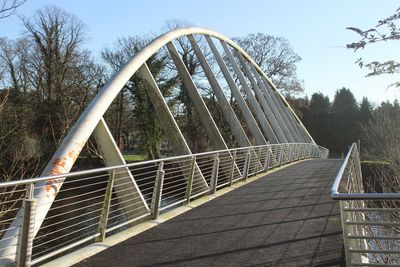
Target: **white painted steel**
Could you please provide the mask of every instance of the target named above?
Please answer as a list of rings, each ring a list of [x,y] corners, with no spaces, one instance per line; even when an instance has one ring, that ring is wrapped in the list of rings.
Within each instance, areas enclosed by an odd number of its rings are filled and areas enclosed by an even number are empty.
[[[364,188],[359,155],[357,144],[353,143],[348,152],[338,173],[331,190],[331,197],[340,201],[340,208],[342,221],[343,235],[347,266],[396,266],[400,264],[400,260],[398,256],[400,245],[398,242],[400,239],[398,228],[400,224],[398,217],[400,210],[400,193],[370,193],[364,192]]]
[[[62,215],[63,220],[58,220],[43,227],[40,236],[35,239],[34,247],[39,250],[33,255],[32,263],[36,264],[80,245],[84,242],[93,241],[106,233],[111,234],[115,231],[130,224],[139,222],[156,216],[159,211],[164,211],[188,201],[201,195],[208,194],[230,184],[265,171],[267,163],[260,159],[265,158],[267,154],[274,158],[280,158],[282,149],[288,154],[301,147],[315,148],[314,144],[276,144],[253,147],[249,147],[180,156],[168,158],[83,171],[66,174],[64,178],[70,193],[62,199],[56,201],[67,201],[58,212],[54,213],[55,206],[52,213],[53,220]],[[131,194],[123,195],[130,190],[129,186],[125,191],[119,190],[120,197],[115,196],[110,199],[110,188],[106,189],[109,184],[108,173],[115,173],[115,182],[126,177],[117,178],[119,174],[128,172],[135,172],[139,178],[135,178],[141,197]],[[129,217],[124,216],[125,220],[113,221],[124,208],[123,201],[142,204],[145,197],[145,203],[152,206],[152,215],[147,209],[140,212],[135,212]],[[206,189],[199,180],[193,180],[192,189],[189,193],[185,175],[185,170],[192,174],[196,165],[201,169],[208,184]],[[6,193],[8,188],[19,186],[33,185],[38,181],[44,182],[55,177],[49,176],[4,183],[0,183],[0,187]],[[2,265],[13,262],[13,258],[1,256],[0,261]],[[1,240],[0,245],[0,251],[8,250],[8,244]],[[306,158],[316,156],[311,149],[306,149]],[[239,176],[234,172],[235,168],[240,168],[244,174]],[[289,162],[287,158],[280,163],[276,162],[275,167]],[[8,222],[0,219],[0,230]],[[257,151],[256,157],[250,157],[250,151]],[[229,157],[225,155],[233,155],[234,163]],[[263,165],[258,167],[259,161],[263,161]],[[108,204],[105,210],[104,198]],[[86,188],[87,193],[81,193]],[[293,157],[291,162],[296,161]],[[107,222],[103,219],[108,217]],[[108,215],[103,213],[109,211]],[[250,173],[249,169],[254,169]],[[47,237],[47,241],[42,239]]]
[[[235,82],[224,61],[218,51],[215,45],[210,36],[205,36],[207,42],[216,60],[218,65],[226,80],[231,90],[231,92],[239,106],[240,110],[257,145],[265,145],[267,142],[258,125],[250,110],[242,96]],[[273,143],[279,143],[275,136],[271,128],[270,132],[272,136],[268,136],[269,140]],[[264,125],[260,125],[264,128],[267,127]],[[269,132],[266,129],[265,132]]]
[[[264,112],[271,124],[276,124],[282,131],[289,143],[299,142],[293,138],[291,131],[288,128],[285,122],[282,118],[280,113],[278,112],[277,107],[267,100],[262,93],[261,89],[257,83],[252,75],[250,70],[245,60],[239,52],[234,53],[239,60],[240,64],[245,75],[250,82],[250,84],[257,99]]]
[[[211,69],[211,68],[192,34],[188,36],[191,43],[195,53],[210,84],[214,91],[222,111],[239,145],[244,147],[251,146],[251,143],[242,127],[240,122],[232,108],[214,74]]]
[[[198,34],[212,36],[228,44],[238,51],[260,71],[266,80],[270,81],[245,51],[228,38],[221,34],[211,30],[202,28],[189,27],[173,30],[162,35],[151,42],[146,47],[131,58],[98,93],[86,109],[72,128],[43,171],[41,176],[53,178],[35,180],[35,188],[34,197],[38,202],[38,207],[34,233],[37,233],[44,219],[64,181],[72,167],[89,137],[95,130],[109,106],[126,83],[137,70],[153,55],[160,49],[177,38],[192,34]],[[21,224],[22,210],[19,216],[15,219],[3,236],[0,244],[12,244],[13,238],[17,235],[18,228]],[[15,261],[15,250],[11,247],[0,252],[0,255],[8,255],[10,261]],[[283,97],[280,95],[283,101],[287,104]],[[271,82],[271,86],[276,89]]]
[[[221,41],[221,44],[230,63],[236,75],[240,82],[242,89],[245,93],[251,107],[255,113],[255,117],[257,118],[260,125],[266,125],[268,130],[267,135],[268,137],[273,135],[277,137],[280,143],[286,143],[287,141],[286,137],[273,115],[274,114],[268,113],[264,113],[257,100],[250,88],[239,66],[235,60],[230,49],[225,42]]]
[[[149,211],[149,208],[144,199],[133,176],[128,168],[122,168],[120,169],[114,170],[115,174],[114,189],[119,198],[123,201],[125,208],[125,212],[128,212],[134,208],[135,208],[137,212]],[[103,160],[106,166],[110,166],[125,165],[126,163],[104,119],[102,117],[99,122],[94,131],[94,135],[97,143],[103,156]],[[141,201],[134,204],[129,201],[132,197],[141,199]],[[120,194],[120,191],[125,191],[129,189],[129,198],[124,194]]]

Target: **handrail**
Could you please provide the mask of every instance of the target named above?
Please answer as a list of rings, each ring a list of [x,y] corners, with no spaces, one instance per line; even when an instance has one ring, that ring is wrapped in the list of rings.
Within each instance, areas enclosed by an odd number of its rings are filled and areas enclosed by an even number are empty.
[[[335,196],[340,193],[338,191],[339,185],[342,179],[346,168],[349,162],[350,157],[352,154],[354,147],[355,143],[353,143],[350,148],[343,162],[335,179],[331,190],[331,196],[332,198],[337,197]]]
[[[16,181],[0,182],[0,188],[5,188],[5,187],[21,185],[39,182],[45,181],[51,179],[65,178],[96,173],[99,172],[110,171],[122,168],[136,167],[141,165],[157,163],[164,161],[170,161],[197,156],[203,156],[212,155],[218,153],[228,152],[232,152],[236,150],[243,150],[260,148],[267,147],[271,147],[285,145],[294,145],[292,144],[301,145],[312,145],[316,147],[321,150],[327,149],[321,146],[308,143],[282,143],[280,144],[271,144],[258,146],[254,146],[234,148],[226,150],[218,150],[199,153],[193,154],[189,154],[157,159],[153,160],[148,160],[137,162],[118,165],[106,167],[97,168],[89,170],[79,171],[56,175],[43,176],[26,179],[18,180]]]
[[[400,193],[364,193],[360,159],[357,145],[353,142],[341,166],[331,189],[331,198],[339,201],[340,210],[343,234],[343,239],[346,262],[346,266],[399,266],[398,249],[398,243],[396,243],[400,238],[398,230],[393,227],[398,227],[399,223],[397,218],[400,211],[399,203],[392,200],[400,200]],[[339,192],[339,188],[342,181],[347,178],[345,192]]]
[[[358,153],[357,144],[353,143],[350,148],[341,166],[332,186],[331,191],[331,198],[337,200],[378,200],[376,199],[383,200],[400,200],[400,193],[392,193],[388,192],[378,193],[343,193],[339,192],[339,187],[340,183],[344,177],[346,168],[350,164],[350,160],[354,157],[351,156],[355,153],[359,154]]]
[[[107,165],[125,164],[120,150],[103,116],[124,86],[135,73],[147,83],[146,90],[171,144],[172,150],[178,155],[191,154],[190,148],[163,95],[155,78],[146,63],[150,57],[158,54],[162,49],[166,49],[166,56],[171,59],[184,87],[188,92],[213,149],[228,149],[227,144],[202,97],[179,52],[174,43],[180,38],[187,39],[200,63],[212,90],[218,98],[218,104],[223,112],[230,130],[240,146],[248,146],[252,144],[248,135],[226,97],[219,80],[204,55],[204,49],[210,50],[225,78],[232,93],[238,101],[240,110],[256,145],[266,145],[268,141],[275,144],[291,142],[316,144],[311,136],[285,99],[262,70],[245,51],[226,36],[208,29],[193,27],[175,29],[157,37],[134,55],[127,62],[97,93],[65,137],[40,175],[46,177],[35,180],[34,197],[37,201],[38,213],[45,214],[49,211],[66,178],[71,176],[65,174],[70,172],[90,136],[94,136]],[[139,193],[132,174],[121,165],[103,171],[119,172],[118,176],[125,174],[133,187],[145,210],[149,209],[144,197]],[[2,238],[3,239],[18,236],[17,228],[22,222],[22,209]],[[43,221],[43,216],[37,219],[33,228],[33,236],[37,235]],[[198,166],[193,165],[195,176],[201,176],[201,186],[205,188],[206,182]],[[300,159],[308,155],[306,149],[311,148],[304,144],[299,148]],[[248,106],[240,93],[239,86],[243,87],[250,101]],[[327,157],[327,151],[315,146],[315,150],[319,149],[318,157]],[[1,188],[12,185],[25,185],[27,181],[3,184]],[[123,184],[120,180],[116,186],[118,192],[123,192]],[[201,49],[196,39],[200,39],[208,43]],[[221,54],[214,41],[218,41],[225,51]],[[0,255],[7,253],[15,255],[16,250],[0,251]],[[146,163],[156,165],[164,162],[160,160]],[[233,75],[239,77],[240,86],[233,79]],[[227,65],[235,66],[233,73],[229,71]],[[255,150],[245,155],[257,156]],[[189,162],[191,156],[181,156]],[[234,173],[238,173],[239,169],[235,166]],[[94,172],[80,173],[89,175]],[[275,161],[281,161],[280,155]],[[287,162],[287,156],[282,160]],[[249,162],[245,160],[246,168]],[[255,169],[257,173],[259,165]],[[240,63],[235,62],[238,58]],[[268,96],[265,100],[263,96]]]
[[[42,263],[48,259],[89,242],[101,241],[106,237],[125,227],[142,221],[156,218],[160,213],[185,204],[190,204],[190,201],[207,194],[212,194],[222,188],[292,162],[313,158],[327,158],[328,150],[318,145],[307,143],[286,143],[284,144],[271,144],[259,146],[245,147],[172,157],[134,163],[52,176],[0,183],[0,196],[7,197],[7,201],[1,203],[5,211],[0,216],[0,266],[20,262],[35,264]],[[36,208],[48,203],[39,203],[32,193],[40,188],[38,181],[46,183],[56,178],[64,178],[66,183],[65,194],[60,194],[56,204],[50,208],[48,216]],[[18,215],[19,206],[23,209],[24,223],[18,226],[23,232],[32,233],[37,220],[48,220],[47,224],[38,231],[38,235],[22,242],[23,235],[4,236],[11,223]],[[17,249],[24,249],[27,253],[14,255]],[[24,258],[19,255],[32,255]],[[32,250],[34,239],[36,244]],[[198,166],[197,171],[193,166]],[[132,180],[128,174],[132,174]]]

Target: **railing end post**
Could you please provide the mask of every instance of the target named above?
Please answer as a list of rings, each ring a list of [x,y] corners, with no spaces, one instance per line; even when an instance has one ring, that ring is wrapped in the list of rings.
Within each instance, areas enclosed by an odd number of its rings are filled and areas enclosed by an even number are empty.
[[[35,198],[33,198],[34,188],[33,182],[27,186],[26,196],[23,201],[23,215],[22,224],[20,230],[20,234],[17,249],[16,266],[20,267],[24,266],[31,266],[31,261],[33,244],[34,234],[34,230],[36,211],[36,207],[37,203]]]
[[[107,228],[109,214],[111,203],[112,198],[112,194],[115,178],[115,170],[112,170],[108,181],[107,184],[106,192],[105,193],[103,206],[99,224],[98,229],[98,233],[100,233],[100,235],[94,240],[97,242],[103,242],[106,236],[106,232]]]
[[[219,153],[216,153],[214,159],[212,172],[211,179],[210,183],[211,189],[210,193],[215,195],[218,182],[218,173],[220,160],[219,157]]]
[[[243,180],[247,180],[250,166],[251,156],[250,149],[248,149],[246,155],[244,167]]]
[[[186,197],[185,195],[186,200],[185,204],[187,205],[190,204],[190,200],[192,193],[193,183],[195,170],[196,164],[196,156],[193,156],[191,165],[190,174],[188,178],[186,192]]]
[[[161,201],[163,184],[164,180],[165,173],[164,168],[164,163],[162,160],[159,164],[158,170],[156,176],[155,182],[155,186],[153,191],[151,207],[152,219],[155,220],[159,217]]]

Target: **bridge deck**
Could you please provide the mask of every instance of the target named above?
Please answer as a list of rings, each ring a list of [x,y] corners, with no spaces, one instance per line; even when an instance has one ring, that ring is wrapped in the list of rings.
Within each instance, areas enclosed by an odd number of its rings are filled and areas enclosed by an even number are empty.
[[[250,266],[278,266],[330,266],[343,265],[342,237],[339,208],[337,203],[330,199],[330,187],[342,161],[336,160],[317,159],[307,161],[285,168],[239,188],[172,219],[106,250],[76,265],[77,266]]]

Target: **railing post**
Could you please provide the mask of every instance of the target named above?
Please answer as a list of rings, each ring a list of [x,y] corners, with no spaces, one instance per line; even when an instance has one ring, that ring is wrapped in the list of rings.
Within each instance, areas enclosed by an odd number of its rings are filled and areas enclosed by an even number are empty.
[[[109,214],[110,207],[111,203],[113,186],[114,184],[115,174],[115,170],[112,170],[108,180],[107,186],[104,199],[102,211],[98,228],[98,233],[100,233],[100,236],[96,238],[97,243],[98,242],[103,242],[105,238]]]
[[[310,152],[309,151],[309,147],[306,143],[305,148],[305,158],[308,159],[309,157]]]
[[[31,266],[31,260],[33,244],[34,234],[34,229],[36,210],[36,199],[33,198],[34,185],[29,183],[26,193],[26,195],[23,201],[23,216],[18,243],[17,251],[16,266],[20,267],[24,266]]]
[[[290,156],[289,152],[290,154],[290,148],[289,150],[290,145],[288,144],[289,145],[285,145],[285,157],[284,162],[285,164],[289,162],[290,160]]]
[[[268,171],[269,167],[270,157],[270,149],[271,149],[269,145],[266,146],[267,152],[266,150],[265,164],[264,171]]]
[[[343,235],[344,247],[345,252],[346,266],[351,266],[352,260],[352,253],[350,252],[351,246],[351,240],[347,237],[350,233],[350,229],[348,229],[352,226],[346,224],[346,221],[350,220],[349,219],[348,212],[344,211],[349,208],[349,202],[347,201],[339,201],[340,206],[341,218]]]
[[[259,147],[258,152],[256,163],[255,174],[256,176],[258,173],[259,166],[261,163],[261,159],[260,161],[261,157],[261,151],[262,153],[261,147]]]
[[[278,166],[281,166],[282,164],[283,155],[284,151],[283,149],[283,145],[280,145],[280,153],[279,157]]]
[[[155,186],[153,191],[151,207],[152,217],[154,220],[158,218],[160,209],[162,191],[164,178],[165,172],[163,169],[164,162],[162,160],[159,164],[159,167],[156,175]]]
[[[229,181],[231,187],[233,183],[233,178],[235,166],[236,158],[237,154],[237,150],[235,149],[233,153],[232,163],[230,167],[230,172]]]
[[[218,177],[219,161],[220,163],[219,157],[219,153],[216,153],[214,159],[212,172],[210,184],[211,188],[211,194],[214,194],[216,191],[216,189],[218,181]]]
[[[303,159],[303,146],[304,145],[300,144],[299,149],[299,160]]]
[[[248,172],[249,172],[251,156],[250,149],[248,149],[245,160],[243,175],[243,180],[247,180],[248,176]]]
[[[289,146],[289,162],[291,163],[292,162],[293,152],[293,146],[291,143]]]
[[[190,200],[192,189],[194,177],[194,174],[196,162],[196,156],[193,156],[192,161],[189,178],[188,177],[186,192],[186,204],[189,204],[190,202]]]
[[[271,168],[275,168],[277,166],[278,162],[276,158],[277,158],[276,156],[277,146],[274,146],[275,149],[273,150],[271,146],[271,152],[270,157],[272,157],[272,164]]]
[[[307,154],[308,156],[308,147],[306,144],[302,146],[304,146],[304,159],[307,159],[308,158]]]
[[[290,162],[292,162],[296,160],[295,155],[294,151],[295,152],[296,145],[291,145],[290,148]]]
[[[301,145],[299,144],[297,144],[296,147],[296,159],[297,161],[300,160],[300,149]]]

